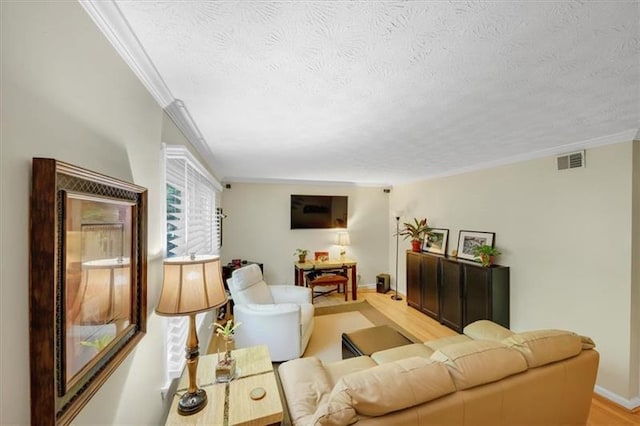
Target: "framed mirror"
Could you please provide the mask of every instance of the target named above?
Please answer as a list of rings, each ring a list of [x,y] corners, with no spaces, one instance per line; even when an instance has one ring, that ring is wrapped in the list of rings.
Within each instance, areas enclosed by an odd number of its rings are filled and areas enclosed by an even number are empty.
[[[131,351],[146,332],[146,236],[147,192],[144,188],[52,159],[33,158],[30,222],[30,342],[31,382],[31,423],[49,425],[68,424]]]

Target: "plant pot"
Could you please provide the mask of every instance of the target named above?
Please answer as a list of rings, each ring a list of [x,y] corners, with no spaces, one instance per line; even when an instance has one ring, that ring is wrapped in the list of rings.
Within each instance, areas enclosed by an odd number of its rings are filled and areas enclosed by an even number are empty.
[[[299,261],[297,262],[301,263],[305,263],[306,261],[306,255],[298,255]]]
[[[413,240],[411,241],[412,251],[415,252],[421,252],[421,248],[422,242],[418,240]]]
[[[493,265],[495,261],[495,256],[491,256],[483,254],[479,256],[482,266],[487,267],[489,267]]]

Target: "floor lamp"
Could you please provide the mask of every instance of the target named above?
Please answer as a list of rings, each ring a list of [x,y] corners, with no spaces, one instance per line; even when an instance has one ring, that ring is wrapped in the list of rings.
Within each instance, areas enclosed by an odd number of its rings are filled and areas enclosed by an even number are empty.
[[[395,276],[395,294],[391,296],[391,299],[397,301],[402,300],[402,296],[401,298],[398,294],[397,288],[398,286],[398,265],[399,243],[399,224],[400,216],[395,216],[396,222],[396,253]]]

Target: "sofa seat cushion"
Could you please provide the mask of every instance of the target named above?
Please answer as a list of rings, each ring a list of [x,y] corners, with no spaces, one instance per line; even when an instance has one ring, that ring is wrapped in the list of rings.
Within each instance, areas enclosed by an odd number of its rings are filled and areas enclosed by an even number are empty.
[[[502,341],[505,345],[522,353],[530,369],[572,357],[577,355],[581,352],[583,345],[583,338],[575,333],[563,330],[538,330],[514,334]]]
[[[457,335],[423,342],[425,346],[430,349],[434,352],[438,350],[443,347],[449,346],[449,345],[471,341],[471,338],[465,335]]]
[[[391,362],[410,357],[417,356],[429,358],[435,351],[421,343],[414,343],[409,345],[401,346],[384,350],[373,353],[370,357],[378,364],[382,364]]]
[[[466,326],[463,331],[463,334],[475,340],[487,340],[500,342],[504,339],[509,337],[514,334],[512,331],[500,325],[488,320],[478,320]]]
[[[487,383],[497,381],[505,377],[527,370],[527,362],[521,353],[497,342],[477,340],[446,346],[435,352],[432,356],[432,360],[441,362],[448,367],[456,387],[459,391]]]
[[[327,402],[319,407],[315,417],[319,424],[348,424],[352,419],[348,417],[349,412],[346,407],[351,407],[359,414],[367,416],[381,416],[388,413],[417,405],[440,397],[455,392],[455,387],[446,367],[442,364],[422,357],[412,357],[376,366],[372,368],[344,376],[336,383]]]
[[[314,414],[321,401],[326,401],[331,393],[332,386],[323,366],[320,360],[314,357],[301,358],[285,362],[279,366],[278,371],[281,381],[283,391],[285,395],[291,420],[295,424],[306,424],[306,422],[301,422],[301,419]]]

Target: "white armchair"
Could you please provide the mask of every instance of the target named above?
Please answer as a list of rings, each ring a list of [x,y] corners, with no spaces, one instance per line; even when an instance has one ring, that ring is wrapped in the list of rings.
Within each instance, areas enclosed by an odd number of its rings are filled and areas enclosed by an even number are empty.
[[[264,344],[268,346],[272,361],[285,361],[301,357],[305,350],[311,335],[314,323],[314,308],[312,304],[312,295],[310,289],[291,285],[267,285],[264,280],[260,269],[255,263],[233,271],[231,278],[226,281],[234,301],[234,320],[243,324],[235,332],[236,347],[240,348]]]

